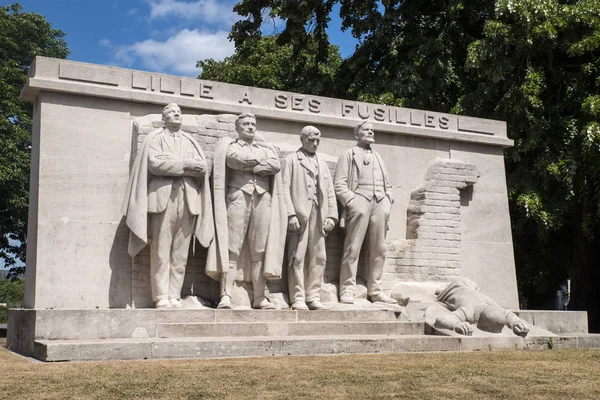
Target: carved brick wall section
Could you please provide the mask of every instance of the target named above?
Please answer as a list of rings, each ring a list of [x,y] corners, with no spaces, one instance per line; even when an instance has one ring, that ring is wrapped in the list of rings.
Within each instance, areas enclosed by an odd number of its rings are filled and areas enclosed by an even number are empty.
[[[407,240],[388,244],[389,248],[384,277],[386,289],[391,287],[393,281],[431,281],[446,280],[451,277],[461,275],[461,210],[461,191],[476,183],[480,175],[477,166],[450,159],[438,159],[430,165],[423,185],[412,192],[407,212]]]

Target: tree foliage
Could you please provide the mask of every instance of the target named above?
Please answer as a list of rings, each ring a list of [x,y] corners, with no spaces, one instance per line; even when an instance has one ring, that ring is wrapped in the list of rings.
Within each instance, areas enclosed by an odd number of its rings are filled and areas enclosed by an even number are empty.
[[[302,57],[312,58],[317,73],[302,83],[302,92],[488,118],[507,120],[509,134],[515,141],[515,146],[506,152],[507,175],[519,288],[522,303],[529,307],[543,307],[554,295],[559,284],[567,277],[572,277],[572,308],[588,310],[591,330],[600,331],[600,303],[596,299],[600,286],[600,61],[600,0],[392,0],[337,1],[295,0],[241,0],[234,8],[244,19],[234,25],[230,36],[236,45],[236,54],[223,63],[212,63],[201,76],[210,79],[220,79],[219,67],[238,68],[268,41],[273,47],[267,64],[278,66],[278,77],[292,72],[292,78],[279,80],[280,85],[269,87],[299,91],[292,83],[294,69]],[[333,10],[338,10],[343,29],[350,30],[357,42],[354,53],[329,71],[326,79],[331,85],[323,85],[319,67],[331,61],[323,50],[331,45],[326,33]],[[238,74],[233,80],[230,74],[223,80],[266,87],[262,78],[272,76],[269,68],[263,70],[258,57],[251,80]],[[271,17],[285,21],[285,28],[275,39],[261,35],[261,26]],[[277,50],[290,49],[277,63]]]
[[[55,29],[39,14],[21,12],[21,7],[16,3],[12,5],[0,7],[0,262],[9,267],[15,267],[17,260],[25,261],[25,254],[29,187],[32,111],[32,105],[19,101],[19,94],[26,82],[28,68],[36,55],[64,58],[68,55],[67,46],[63,39],[64,33]],[[22,272],[23,267],[13,268],[13,276]]]
[[[253,41],[252,45],[244,44],[243,48],[250,47],[252,51],[240,51],[220,62],[211,59],[198,62],[198,66],[203,68],[199,78],[246,85],[278,90],[292,90],[296,92],[324,95],[330,92],[335,84],[335,77],[341,63],[341,57],[337,46],[329,45],[326,61],[322,63],[317,63],[315,55],[318,45],[316,40],[311,37],[307,38],[306,46],[296,55],[292,45],[277,45],[278,36],[266,36]]]
[[[478,88],[464,97],[465,110],[483,116],[506,120],[516,146],[506,152],[508,179],[513,217],[517,262],[523,282],[522,290],[532,300],[541,292],[551,292],[557,281],[568,276],[572,278],[572,306],[590,312],[590,325],[595,331],[600,329],[600,304],[597,300],[597,292],[600,287],[600,107],[599,99],[600,81],[600,2],[596,0],[572,1],[542,0],[533,1],[498,0],[495,16],[485,23],[483,38],[470,44],[466,67],[476,73]]]
[[[0,323],[7,323],[7,316],[8,308],[15,308],[23,306],[24,298],[24,283],[23,279],[13,281],[0,277],[0,303],[5,303],[7,307],[0,306]]]

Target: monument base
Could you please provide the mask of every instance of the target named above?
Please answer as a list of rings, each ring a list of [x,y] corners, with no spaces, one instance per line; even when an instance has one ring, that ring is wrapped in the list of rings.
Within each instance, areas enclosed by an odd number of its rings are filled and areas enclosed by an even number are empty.
[[[75,310],[59,310],[11,309],[9,314],[7,346],[10,350],[45,361],[70,361],[126,359],[207,358],[231,357],[419,352],[426,351],[458,351],[518,349],[583,348],[600,348],[600,335],[587,333],[587,315],[583,312],[519,311],[520,317],[534,327],[526,338],[510,335],[442,336],[423,321],[409,321],[405,313],[387,309],[344,309],[323,311],[178,309],[174,310],[135,309]]]

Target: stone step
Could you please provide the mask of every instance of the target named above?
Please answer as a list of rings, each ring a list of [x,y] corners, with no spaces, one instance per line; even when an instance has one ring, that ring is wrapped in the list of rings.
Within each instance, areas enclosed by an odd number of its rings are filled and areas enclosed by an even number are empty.
[[[263,322],[199,323],[158,323],[156,336],[160,338],[227,337],[243,336],[247,337],[264,336],[293,336],[366,335],[370,334],[387,335],[404,335],[409,334],[416,335],[424,333],[424,323],[412,322],[401,322],[379,321],[357,322],[353,321],[347,322],[334,322],[330,321],[292,322]]]
[[[134,339],[80,340],[39,340],[35,342],[34,357],[44,361],[69,361],[143,359],[253,357],[306,355],[361,354],[444,351],[468,351],[533,349],[540,350],[554,348],[600,348],[600,334],[579,334],[551,338],[539,337],[525,338],[515,337],[455,337],[416,335],[293,336],[204,338]]]

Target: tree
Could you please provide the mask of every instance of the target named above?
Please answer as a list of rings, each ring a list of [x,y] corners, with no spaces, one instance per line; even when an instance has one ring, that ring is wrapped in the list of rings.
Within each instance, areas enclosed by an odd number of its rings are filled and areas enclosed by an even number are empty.
[[[341,57],[337,46],[330,45],[326,58],[323,62],[318,63],[316,57],[318,42],[312,37],[308,37],[304,48],[295,55],[293,45],[281,45],[277,44],[279,36],[267,36],[256,39],[250,44],[246,43],[238,52],[222,61],[209,60],[199,61],[197,65],[203,69],[198,78],[278,90],[289,90],[302,93],[321,95],[329,93],[334,86],[336,74],[341,63]]]
[[[24,267],[15,267],[17,260],[25,261],[26,237],[29,187],[32,113],[32,105],[19,101],[19,94],[26,81],[28,68],[36,55],[60,58],[66,58],[69,52],[63,38],[65,34],[61,31],[53,29],[43,16],[33,13],[22,13],[20,4],[0,7],[0,262],[9,267],[13,267],[11,272],[14,277],[23,272]]]
[[[551,293],[557,282],[571,276],[572,299],[568,308],[588,310],[590,330],[600,331],[600,303],[596,300],[600,286],[600,117],[600,60],[597,53],[600,48],[600,2],[596,0],[566,1],[531,0],[525,1],[497,0],[495,16],[486,22],[483,39],[471,43],[466,66],[477,74],[478,89],[464,96],[463,105],[467,112],[507,121],[515,146],[506,153],[507,168],[517,261],[521,278],[525,278],[526,297],[533,300],[539,292]]]
[[[296,61],[296,57],[307,44],[306,37],[312,37],[319,49],[330,45],[326,32],[332,10],[338,4],[343,29],[349,29],[358,42],[354,54],[342,61],[333,78],[323,95],[496,119],[507,120],[509,134],[515,141],[515,146],[506,152],[507,177],[520,299],[526,307],[544,307],[553,298],[560,283],[569,276],[572,280],[571,308],[588,310],[591,331],[600,331],[600,305],[595,295],[600,289],[600,149],[600,62],[597,54],[600,43],[600,0],[435,0],[427,2],[412,0],[317,1],[313,0],[241,0],[234,9],[247,18],[234,25],[231,34],[236,46],[236,54],[250,54],[263,38],[260,28],[266,18],[279,17],[287,23],[276,41],[279,46],[290,46],[294,51],[283,63],[282,76]],[[315,64],[324,63],[322,53],[316,52]],[[260,64],[253,79],[261,81]],[[316,89],[308,85],[306,94]]]
[[[7,323],[7,318],[8,308],[22,307],[24,299],[24,283],[23,279],[12,281],[10,281],[0,276],[0,303],[5,303],[7,307],[0,306],[0,323]]]

